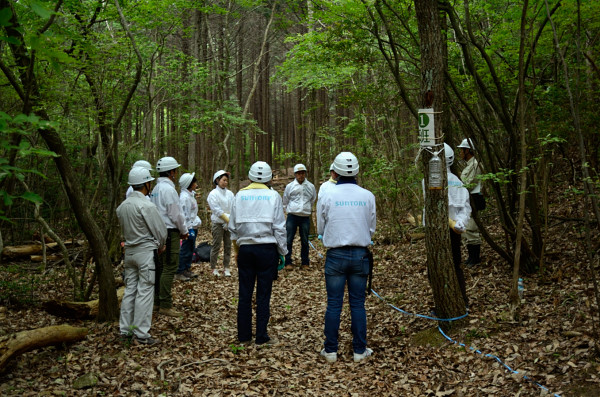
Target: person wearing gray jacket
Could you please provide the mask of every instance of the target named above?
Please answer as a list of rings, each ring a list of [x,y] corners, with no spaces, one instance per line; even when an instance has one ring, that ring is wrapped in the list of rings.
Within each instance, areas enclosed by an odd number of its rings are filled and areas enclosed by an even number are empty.
[[[124,274],[125,290],[121,305],[119,327],[121,335],[126,338],[133,336],[138,343],[152,345],[159,342],[148,334],[151,326],[156,264],[155,259],[159,252],[164,250],[167,237],[167,229],[155,205],[146,199],[150,189],[150,184],[153,180],[148,169],[140,167],[134,167],[130,172],[128,178],[129,185],[133,187],[132,193],[116,210],[125,240]]]

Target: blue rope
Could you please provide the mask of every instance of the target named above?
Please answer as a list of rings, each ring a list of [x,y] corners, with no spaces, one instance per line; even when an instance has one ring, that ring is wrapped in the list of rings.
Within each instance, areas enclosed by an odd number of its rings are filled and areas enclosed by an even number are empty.
[[[408,315],[421,318],[437,321],[444,321],[449,322],[459,320],[464,318],[468,316],[468,311],[467,309],[465,314],[461,316],[453,318],[445,319],[429,316],[420,314],[412,313],[407,312],[385,301],[376,291],[372,290],[371,291],[372,293],[386,304],[389,306],[402,313]]]
[[[323,258],[323,256],[316,248],[309,239],[309,243],[314,250],[316,251],[320,258]]]
[[[458,317],[447,319],[438,318],[414,313],[410,313],[403,310],[387,302],[375,291],[371,289],[371,292],[383,302],[389,306],[402,313],[408,315],[421,318],[437,321],[453,321],[458,320],[464,318],[468,316],[468,309],[466,310],[466,314]],[[494,359],[506,368],[513,374],[519,374],[519,371],[514,370],[502,361],[501,359],[494,355],[490,354],[484,354],[479,350],[467,346],[452,339],[444,333],[440,326],[438,324],[438,329],[441,334],[449,341],[453,343],[482,355]],[[534,384],[546,391],[549,391],[549,389],[528,377],[525,375],[522,377],[529,382]],[[555,397],[560,397],[560,394],[554,394]]]

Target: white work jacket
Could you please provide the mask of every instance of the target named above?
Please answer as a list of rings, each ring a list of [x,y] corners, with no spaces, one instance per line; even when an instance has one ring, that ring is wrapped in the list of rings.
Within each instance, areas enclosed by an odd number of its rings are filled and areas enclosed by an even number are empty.
[[[325,195],[328,192],[336,186],[337,181],[331,178],[329,180],[323,183],[322,184],[318,192],[318,197],[317,202],[321,200]]]
[[[467,162],[466,167],[462,170],[461,175],[461,179],[465,185],[475,185],[472,187],[470,187],[469,192],[472,194],[477,194],[481,192],[481,181],[479,180],[479,176],[482,172],[482,170],[474,156],[470,158]]]
[[[235,196],[228,225],[232,240],[237,241],[238,246],[247,245],[276,243],[279,255],[287,255],[287,234],[281,196],[276,191],[269,189],[265,184],[253,183],[249,186],[239,191]]]
[[[157,249],[161,247],[165,244],[167,236],[167,228],[155,205],[147,200],[145,195],[138,191],[133,191],[129,198],[123,201],[116,210],[117,216],[121,225],[125,242],[125,249],[129,252],[138,252]]]
[[[301,184],[295,179],[286,186],[283,196],[283,206],[285,213],[292,214],[299,216],[309,216],[312,212],[312,206],[317,197],[316,190],[313,184],[306,180]]]
[[[187,189],[182,189],[179,197],[183,215],[186,223],[187,229],[197,229],[201,225],[201,221],[197,214],[198,214],[198,205],[195,196],[195,192],[191,191]]]
[[[132,186],[130,185],[127,190],[126,193],[125,198],[127,199],[134,191]],[[145,196],[147,200],[150,200],[150,196],[146,195],[148,196]]]
[[[349,246],[365,247],[369,246],[376,229],[376,204],[374,195],[369,191],[353,183],[338,184],[331,190],[317,204],[317,231],[322,236],[324,247],[333,248]]]
[[[448,190],[448,217],[457,222],[461,221],[463,225],[466,225],[471,213],[471,208],[469,198],[469,191],[464,186],[461,180],[447,168]],[[424,181],[422,179],[422,185],[424,197],[425,197],[426,191]],[[425,209],[423,209],[423,225],[425,225]]]
[[[210,208],[211,212],[211,222],[218,224],[225,224],[224,220],[219,217],[223,214],[230,216],[234,198],[234,194],[230,190],[226,189],[216,186],[209,194],[207,198],[207,202]]]
[[[151,195],[151,200],[156,206],[165,224],[168,229],[178,229],[181,235],[188,233],[188,229],[186,223],[181,207],[179,198],[173,182],[167,177],[159,177]]]

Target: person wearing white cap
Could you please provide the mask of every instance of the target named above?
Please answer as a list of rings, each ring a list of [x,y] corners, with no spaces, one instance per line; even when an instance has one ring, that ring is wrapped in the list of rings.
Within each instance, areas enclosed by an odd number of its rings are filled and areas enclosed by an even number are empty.
[[[132,165],[132,169],[137,167],[141,167],[146,169],[151,172],[153,171],[151,164],[148,161],[144,160],[138,160]],[[133,189],[131,185],[127,189],[126,193],[125,198],[128,198],[134,190]],[[146,199],[150,200],[150,199],[149,195],[146,195]]]
[[[335,178],[334,164],[332,163],[329,168],[329,174],[330,178],[326,181],[322,183],[320,188],[318,192],[317,204],[317,206],[319,201],[321,201],[323,196],[335,186],[337,182]]]
[[[359,162],[355,155],[350,152],[342,152],[334,159],[334,170],[337,175],[337,183],[334,189],[327,193],[317,205],[317,229],[327,250],[324,272],[325,276],[327,296],[327,305],[324,322],[325,345],[320,353],[328,363],[337,361],[338,341],[340,321],[346,286],[347,286],[351,320],[353,360],[359,362],[373,354],[373,350],[367,347],[367,322],[365,304],[367,283],[372,264],[371,255],[368,249],[376,229],[376,202],[373,194],[357,184],[356,177],[359,171]]]
[[[283,196],[283,204],[284,210],[287,214],[286,224],[287,238],[287,247],[288,253],[285,259],[287,267],[293,264],[291,259],[293,242],[297,229],[299,229],[301,244],[301,262],[302,266],[309,266],[309,253],[308,238],[310,226],[310,218],[312,211],[312,206],[317,197],[316,190],[313,184],[306,179],[307,171],[306,167],[302,164],[295,164],[294,169],[295,179],[286,186]]]
[[[475,157],[475,148],[471,139],[465,138],[458,147],[460,150],[460,156],[467,163],[461,174],[461,180],[468,188],[472,202],[472,207],[479,211],[485,209],[485,200],[481,192],[481,182],[478,177],[483,173],[481,167]],[[469,268],[480,264],[480,254],[482,242],[478,227],[471,215],[466,225],[466,230],[462,237],[466,242],[468,253],[468,258],[465,263]]]
[[[181,207],[179,197],[175,188],[174,182],[177,175],[177,168],[181,166],[173,157],[163,157],[157,161],[156,169],[159,174],[156,185],[152,191],[151,200],[156,206],[167,228],[167,235],[166,252],[159,256],[159,265],[157,269],[157,280],[155,291],[155,307],[159,307],[159,313],[167,316],[178,317],[184,314],[173,309],[172,286],[174,277],[178,267],[180,246],[179,239],[188,240],[188,231],[185,219]]]
[[[286,243],[285,221],[281,196],[266,185],[272,179],[272,170],[266,162],[258,161],[251,166],[248,175],[252,183],[238,192],[234,200],[228,225],[234,245],[238,252],[237,257],[239,288],[237,322],[238,340],[242,343],[252,341],[252,308],[254,289],[256,284],[256,322],[255,345],[273,345],[277,343],[276,339],[269,336],[267,329],[270,316],[270,303],[273,280],[277,277],[277,273],[284,264],[284,256],[287,252]]]
[[[213,236],[210,258],[210,264],[214,276],[221,276],[217,267],[217,262],[222,243],[224,250],[223,263],[224,261],[224,273],[227,277],[231,276],[230,268],[231,252],[231,235],[227,227],[234,199],[234,195],[227,187],[230,174],[224,170],[219,170],[213,176],[212,180],[215,187],[208,195],[207,200],[209,206],[211,210],[211,231]]]
[[[191,272],[191,266],[198,228],[201,224],[201,220],[198,216],[198,205],[195,196],[195,190],[198,185],[195,173],[185,173],[179,178],[180,192],[180,203],[185,219],[188,230],[188,238],[182,241],[179,256],[179,265],[175,277],[176,280],[187,281],[198,276]]]
[[[150,336],[149,331],[151,326],[156,264],[157,253],[164,250],[167,237],[167,229],[155,205],[146,199],[151,187],[152,178],[148,169],[140,167],[135,167],[129,172],[128,183],[133,189],[133,193],[119,205],[116,211],[122,230],[125,241],[124,274],[125,290],[121,304],[119,326],[121,336],[128,339],[134,337],[136,342],[147,345],[152,345],[159,342]]]

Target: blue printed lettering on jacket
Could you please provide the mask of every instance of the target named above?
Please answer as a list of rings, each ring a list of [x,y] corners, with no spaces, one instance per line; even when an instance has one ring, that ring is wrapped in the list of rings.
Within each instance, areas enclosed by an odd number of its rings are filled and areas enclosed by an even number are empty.
[[[265,200],[269,201],[271,198],[271,196],[264,195],[262,196],[241,196],[241,199],[244,201],[258,201]]]
[[[336,201],[335,204],[336,207],[363,207],[367,205],[367,202],[365,201]]]

